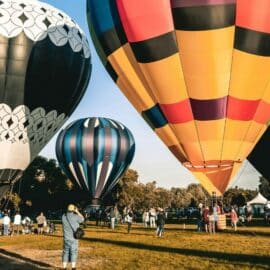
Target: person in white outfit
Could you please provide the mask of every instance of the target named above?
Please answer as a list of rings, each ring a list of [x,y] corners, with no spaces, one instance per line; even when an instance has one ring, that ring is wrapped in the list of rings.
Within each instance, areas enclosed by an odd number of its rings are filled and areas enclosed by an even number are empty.
[[[150,225],[151,228],[155,228],[156,226],[156,210],[153,208],[151,208],[149,213]]]
[[[18,211],[14,217],[14,223],[13,221],[14,229],[14,235],[15,233],[16,231],[16,234],[19,234],[20,231],[21,221],[22,218],[19,212]]]
[[[144,211],[143,216],[143,223],[144,227],[148,227],[149,219],[149,212],[148,211]]]
[[[10,221],[11,221],[10,218],[6,212],[3,219],[3,230],[4,228],[3,233],[4,236],[8,236],[9,235]]]

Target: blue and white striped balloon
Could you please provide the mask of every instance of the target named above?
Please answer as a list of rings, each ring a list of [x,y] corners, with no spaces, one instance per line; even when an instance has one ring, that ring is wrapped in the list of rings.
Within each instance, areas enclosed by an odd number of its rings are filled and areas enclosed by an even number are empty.
[[[61,167],[69,179],[83,189],[90,193],[92,201],[95,202],[102,200],[104,196],[110,192],[124,173],[130,164],[134,156],[135,150],[135,143],[134,138],[130,131],[122,124],[116,121],[106,118],[92,118],[79,119],[73,122],[61,131],[57,139],[56,146],[56,152],[57,158]]]

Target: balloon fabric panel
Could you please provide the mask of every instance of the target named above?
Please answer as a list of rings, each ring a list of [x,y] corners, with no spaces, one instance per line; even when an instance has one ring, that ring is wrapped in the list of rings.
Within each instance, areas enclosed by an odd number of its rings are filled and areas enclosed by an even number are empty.
[[[36,43],[31,53],[27,70],[25,85],[25,92],[24,99],[29,108],[35,108],[36,104],[40,104],[48,111],[55,108],[64,113],[69,114],[73,112],[82,96],[80,89],[85,89],[89,81],[90,63],[89,59],[82,58],[81,52],[73,53],[70,46],[66,45],[60,48],[52,45],[48,37],[46,39]],[[67,97],[63,103],[63,96]],[[38,87],[39,91],[35,91]],[[78,101],[74,104],[74,100]]]
[[[63,12],[45,3],[38,1],[12,0],[1,0],[0,5],[1,20],[0,25],[0,149],[5,155],[0,161],[0,185],[10,185],[19,179],[24,170],[68,118],[77,106],[86,90],[91,75],[91,61],[89,45],[83,32],[77,24]],[[63,102],[63,95],[66,100]]]
[[[128,129],[121,124],[113,120],[105,118],[88,118],[75,121],[65,128],[58,136],[56,146],[56,153],[59,163],[63,170],[72,181],[74,183],[89,193],[92,200],[102,200],[107,193],[112,189],[123,174],[133,159],[135,148],[134,138]]]
[[[267,153],[269,153],[270,149],[269,150],[270,133],[270,129],[268,128],[267,130],[262,136],[251,153],[248,157],[249,162],[253,163],[252,164],[265,178],[270,179],[270,171],[269,160],[267,157]]]
[[[252,0],[248,2],[241,0],[196,0],[148,1],[123,0],[107,1],[87,0],[88,21],[95,45],[106,66],[110,65],[110,71],[114,70],[114,79],[119,87],[129,100],[176,157],[198,178],[209,193],[223,194],[237,170],[265,130],[270,117],[270,106],[269,75],[266,71],[269,67],[269,2]],[[114,36],[110,39],[105,37],[110,33]]]

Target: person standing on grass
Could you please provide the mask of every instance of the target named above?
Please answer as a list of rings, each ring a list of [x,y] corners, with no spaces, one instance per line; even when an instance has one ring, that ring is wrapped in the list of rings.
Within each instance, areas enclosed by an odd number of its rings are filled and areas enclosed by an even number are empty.
[[[133,216],[133,211],[130,209],[129,209],[127,214],[126,216],[126,220],[128,227],[127,226],[127,231],[129,234],[132,226],[133,218],[134,214]]]
[[[165,216],[164,210],[161,208],[158,209],[157,220],[157,229],[156,234],[159,238],[160,237],[163,235],[165,222],[166,217]]]
[[[209,231],[211,235],[211,233],[215,234],[215,217],[214,213],[213,206],[210,206],[209,211]]]
[[[36,219],[38,227],[38,234],[43,234],[44,227],[45,227],[47,223],[46,218],[43,213],[42,211],[40,214]]]
[[[151,208],[149,212],[150,226],[151,228],[155,228],[156,226],[156,221],[155,223],[156,219],[156,210],[153,208]]]
[[[148,228],[146,227],[148,227],[149,219],[149,211],[146,211],[146,209],[143,213],[143,214],[142,218],[144,227]]]
[[[67,209],[67,211],[62,217],[63,236],[64,240],[63,249],[62,261],[63,265],[63,269],[67,269],[67,265],[70,261],[72,265],[72,270],[76,270],[76,266],[78,254],[78,239],[74,239],[74,232],[79,228],[80,224],[84,222],[84,218],[83,216],[73,204],[70,204]]]
[[[3,234],[4,236],[8,236],[9,235],[10,223],[11,221],[9,216],[7,212],[4,214],[3,223]]]
[[[111,207],[110,212],[110,221],[111,229],[113,229],[114,231],[115,225],[115,219],[116,217],[114,207]]]
[[[209,227],[209,210],[208,206],[205,206],[204,210],[203,211],[203,220],[205,231],[206,233],[210,232]]]
[[[198,232],[202,232],[203,228],[203,207],[202,203],[200,203],[196,212],[195,212],[197,220],[197,228]]]
[[[16,231],[17,236],[20,232],[21,220],[22,218],[19,212],[16,212],[15,216],[14,217],[14,223],[13,221],[14,229],[14,235]]]
[[[218,224],[217,226],[219,220],[220,208],[217,203],[214,203],[213,210],[214,219],[215,223],[215,231],[217,230],[218,226]]]
[[[231,224],[234,229],[234,231],[237,231],[237,227],[238,217],[236,212],[233,207],[231,210],[230,217],[231,215]]]

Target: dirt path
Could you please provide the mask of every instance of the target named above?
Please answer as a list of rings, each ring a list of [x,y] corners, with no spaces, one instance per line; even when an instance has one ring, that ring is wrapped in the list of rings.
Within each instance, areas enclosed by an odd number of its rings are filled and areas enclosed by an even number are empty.
[[[0,270],[25,270],[48,269],[61,269],[61,260],[62,250],[49,250],[29,249],[25,249],[13,247],[2,247],[0,250]],[[99,264],[101,266],[104,259],[100,259],[100,260],[89,257],[89,253],[93,248],[79,248],[79,255],[78,268],[83,269],[94,269],[99,268]]]

